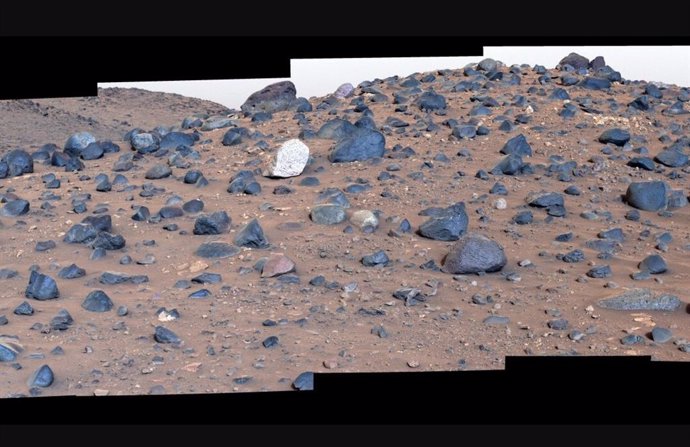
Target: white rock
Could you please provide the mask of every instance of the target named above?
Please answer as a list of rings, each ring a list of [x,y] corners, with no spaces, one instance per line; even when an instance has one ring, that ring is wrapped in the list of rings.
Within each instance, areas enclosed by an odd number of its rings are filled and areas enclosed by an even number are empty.
[[[507,202],[505,199],[501,198],[500,198],[494,201],[494,207],[497,209],[502,210],[507,208]]]
[[[334,96],[341,99],[349,97],[353,95],[354,91],[354,87],[353,85],[349,83],[345,83],[338,87],[338,88],[334,93],[333,97]]]
[[[274,155],[267,171],[264,172],[264,176],[271,177],[292,177],[300,175],[304,169],[309,159],[309,148],[303,142],[298,139],[292,139],[283,143]]]
[[[359,210],[354,212],[350,218],[350,222],[354,225],[361,229],[369,226],[374,227],[378,227],[379,221],[375,214],[369,210]]]

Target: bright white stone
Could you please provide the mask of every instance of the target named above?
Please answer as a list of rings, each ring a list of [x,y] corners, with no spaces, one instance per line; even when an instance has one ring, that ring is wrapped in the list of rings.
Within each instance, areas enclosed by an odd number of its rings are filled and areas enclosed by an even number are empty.
[[[264,176],[271,177],[292,177],[300,175],[304,169],[309,159],[309,148],[302,142],[298,139],[294,139],[284,142],[274,155],[271,162],[268,170],[264,172]]]
[[[350,218],[350,222],[359,228],[362,229],[369,226],[373,227],[377,227],[379,223],[379,220],[373,212],[369,210],[359,210],[354,212]]]
[[[507,203],[505,199],[501,198],[498,199],[494,201],[494,207],[497,209],[502,210],[507,208]]]

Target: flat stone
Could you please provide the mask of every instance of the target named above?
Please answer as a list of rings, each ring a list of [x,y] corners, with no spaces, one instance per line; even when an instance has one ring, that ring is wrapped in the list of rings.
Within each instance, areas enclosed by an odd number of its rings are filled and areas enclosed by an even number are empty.
[[[509,317],[492,315],[487,317],[483,320],[483,324],[490,325],[507,325],[510,321]]]
[[[284,255],[279,253],[272,253],[263,265],[261,276],[264,277],[274,277],[289,273],[294,272],[296,267],[295,263],[291,259]]]
[[[323,225],[333,225],[338,224],[346,220],[346,213],[344,208],[338,205],[328,204],[323,204],[321,205],[315,205],[310,212],[310,218],[315,223]]]
[[[222,242],[208,242],[200,245],[195,252],[194,255],[204,258],[211,259],[228,258],[236,255],[241,251],[238,247]]]
[[[636,288],[628,291],[618,296],[598,301],[599,306],[607,309],[628,311],[635,310],[652,310],[673,312],[677,310],[681,307],[682,303],[675,295],[664,294],[654,297],[651,289],[641,288]]]

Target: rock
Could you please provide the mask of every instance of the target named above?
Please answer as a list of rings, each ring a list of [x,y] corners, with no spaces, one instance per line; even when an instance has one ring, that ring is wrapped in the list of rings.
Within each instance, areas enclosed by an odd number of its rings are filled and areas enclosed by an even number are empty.
[[[184,216],[184,211],[181,207],[177,206],[165,206],[160,209],[158,213],[161,218],[167,219],[180,217]]]
[[[639,335],[633,334],[629,334],[621,339],[621,344],[626,345],[631,345],[640,344],[644,343],[644,338]]]
[[[236,255],[240,252],[239,248],[229,244],[221,242],[212,242],[201,244],[194,253],[197,256],[208,259],[218,259],[231,257]]]
[[[16,360],[18,353],[22,351],[18,345],[7,340],[8,337],[2,337],[0,340],[0,362],[12,362]]]
[[[252,93],[244,103],[240,107],[243,112],[248,115],[260,112],[264,112],[273,113],[288,110],[292,102],[296,101],[296,86],[290,81],[284,81],[271,84],[259,91]]]
[[[261,249],[269,247],[269,243],[265,236],[263,231],[257,219],[252,219],[249,223],[242,228],[235,237],[234,240],[235,245],[243,247],[256,248]]]
[[[266,278],[274,277],[293,272],[295,271],[295,263],[291,259],[284,255],[279,253],[272,253],[263,265],[262,270],[261,277],[268,277]]]
[[[643,271],[646,271],[652,274],[658,274],[663,273],[667,271],[667,265],[664,259],[659,255],[654,254],[646,257],[638,264],[638,268]]]
[[[221,142],[224,146],[234,146],[238,145],[242,143],[242,130],[239,128],[230,128],[224,135]]]
[[[560,318],[562,319],[559,319],[551,320],[547,322],[547,326],[551,329],[556,330],[566,330],[568,327],[568,321],[565,319]]]
[[[679,309],[682,303],[676,296],[665,294],[655,297],[650,289],[639,288],[632,289],[618,296],[601,300],[597,303],[600,307],[608,309],[628,311],[635,310],[650,310],[667,311],[671,312]]]
[[[106,214],[107,215],[93,216],[89,216],[83,219],[81,223],[91,225],[99,231],[112,232],[112,220],[111,216]]]
[[[69,329],[69,328],[74,322],[73,318],[66,309],[61,309],[56,316],[51,319],[50,326],[52,330],[58,330],[60,331]]]
[[[221,282],[222,278],[220,274],[205,272],[191,279],[191,282],[195,283],[204,284],[208,283],[211,284],[216,284]]]
[[[17,276],[18,274],[19,273],[15,270],[6,268],[2,268],[1,270],[0,268],[0,280],[4,280],[11,279]]]
[[[25,297],[32,298],[38,300],[46,300],[58,298],[60,294],[56,283],[54,279],[46,275],[38,273],[37,271],[31,271],[29,282],[25,291]]]
[[[468,226],[468,217],[465,208],[464,202],[460,202],[449,207],[443,210],[437,215],[433,216],[419,227],[418,233],[422,236],[433,240],[450,241],[458,240],[467,230]]]
[[[488,73],[496,71],[498,68],[498,62],[493,59],[489,58],[486,58],[481,61],[477,64],[477,69]]]
[[[629,141],[631,137],[629,132],[625,130],[618,128],[613,128],[605,131],[599,136],[598,141],[605,144],[610,143],[622,147]]]
[[[446,100],[444,96],[439,94],[432,91],[425,92],[417,99],[416,104],[421,111],[429,112],[446,108]]]
[[[136,210],[134,214],[132,215],[131,219],[135,221],[141,221],[145,222],[149,219],[151,215],[149,209],[145,206],[138,206],[134,209]]]
[[[74,263],[66,267],[65,267],[58,272],[58,277],[61,279],[74,279],[79,278],[85,276],[86,273],[84,269],[79,267]]]
[[[22,175],[26,173],[34,173],[34,164],[31,155],[27,152],[20,149],[16,149],[7,153],[2,159],[7,165],[7,175],[14,177]]]
[[[310,218],[314,223],[324,225],[333,225],[338,224],[346,220],[346,213],[344,208],[338,205],[330,204],[324,204],[320,205],[317,205],[313,207],[310,213]]]
[[[131,136],[130,143],[133,149],[142,154],[154,152],[159,148],[160,139],[155,135],[151,133],[138,133]]]
[[[684,103],[680,101],[676,101],[671,107],[667,108],[662,111],[662,114],[669,116],[675,116],[682,115],[690,113],[689,111],[685,110],[684,105]]]
[[[656,166],[652,159],[647,157],[633,157],[627,162],[627,166],[642,169],[648,171],[654,171]]]
[[[654,160],[668,167],[682,167],[688,164],[689,157],[676,149],[665,149],[655,156]]]
[[[180,146],[190,146],[194,145],[195,141],[194,137],[190,134],[188,134],[181,132],[169,132],[162,138],[159,145],[159,149],[164,150],[168,150],[172,151],[176,150]]]
[[[393,293],[393,297],[400,300],[404,301],[406,306],[412,306],[424,301],[426,299],[418,288],[408,287],[405,287],[398,289]]]
[[[500,270],[506,265],[507,261],[503,247],[496,242],[478,233],[469,233],[452,246],[443,263],[443,271],[447,273],[457,274],[461,274],[485,272],[495,272]]]
[[[557,255],[557,257],[564,262],[569,263],[574,263],[583,262],[585,259],[584,251],[583,253],[580,249],[576,249],[563,255]]]
[[[98,234],[98,230],[92,225],[87,223],[80,223],[72,226],[68,231],[63,239],[64,242],[69,243],[87,243],[91,242],[95,239]]]
[[[335,118],[328,121],[322,125],[316,134],[317,137],[323,139],[342,140],[350,136],[357,131],[358,128],[347,120],[339,118]]]
[[[21,315],[26,316],[33,315],[34,311],[33,307],[26,301],[24,301],[14,309],[13,312],[16,315]]]
[[[534,219],[533,213],[531,211],[527,210],[526,211],[522,211],[517,213],[511,220],[514,223],[518,225],[527,225],[532,223]]]
[[[375,213],[369,210],[358,210],[353,213],[350,218],[350,222],[361,230],[364,230],[368,228],[374,229],[378,227],[379,221]]]
[[[519,155],[513,154],[507,156],[500,161],[491,171],[494,174],[514,175],[518,174],[524,165],[522,159]]]
[[[29,212],[30,206],[29,202],[25,200],[21,199],[17,199],[9,201],[5,204],[0,212],[1,215],[7,217],[16,217],[27,214]]]
[[[313,372],[303,372],[293,381],[292,385],[296,390],[303,391],[314,391],[314,376]]]
[[[126,244],[126,241],[123,236],[119,235],[114,235],[104,231],[100,231],[97,235],[95,239],[91,242],[89,244],[92,248],[97,249],[101,248],[105,250],[118,250],[124,248]]]
[[[104,154],[104,151],[100,144],[96,143],[90,143],[87,147],[83,149],[79,155],[80,158],[84,160],[94,160],[102,158]]]
[[[350,208],[350,204],[348,199],[344,192],[337,188],[328,188],[320,192],[318,196],[317,195],[316,203],[320,204],[324,203],[336,205],[340,206],[343,208]]]
[[[201,212],[204,208],[204,202],[199,199],[193,199],[183,204],[182,208],[184,212],[192,214]]]
[[[49,241],[40,241],[36,243],[35,250],[38,252],[42,252],[50,250],[55,248],[56,247],[56,243],[51,240],[47,240]]]
[[[189,294],[187,298],[197,299],[206,298],[212,295],[212,293],[207,289],[200,289]]]
[[[231,223],[231,219],[225,211],[220,211],[207,215],[199,216],[195,222],[193,232],[194,235],[218,235],[228,231]]]
[[[277,336],[269,336],[269,337],[265,339],[262,343],[265,348],[271,348],[278,345],[279,344],[279,340]]]
[[[159,343],[181,344],[181,339],[174,332],[162,326],[156,326],[154,334],[154,340]]]
[[[345,83],[345,84],[340,85],[333,94],[333,96],[337,98],[342,99],[350,97],[354,94],[354,87],[353,85],[349,83]]]
[[[500,151],[500,153],[507,155],[515,154],[521,156],[532,156],[532,151],[531,147],[523,134],[519,134],[506,142],[503,147]]]
[[[64,152],[71,156],[79,156],[82,150],[86,149],[90,144],[97,142],[96,138],[88,132],[78,132],[70,136],[65,143],[64,148]]]
[[[171,168],[166,165],[161,164],[157,164],[150,168],[145,174],[145,178],[150,180],[154,180],[169,177],[172,173]]]
[[[333,163],[361,161],[382,157],[385,149],[385,137],[378,131],[365,128],[358,128],[343,139],[339,140],[329,154],[328,159]]]
[[[0,326],[8,325],[9,321],[5,315],[0,315]]]
[[[657,326],[652,329],[651,336],[652,340],[657,343],[666,343],[672,339],[672,333],[669,329]]]
[[[54,373],[48,365],[44,364],[33,373],[28,380],[28,386],[31,388],[36,387],[40,387],[44,388],[48,387],[52,385],[54,381]]]
[[[508,317],[493,315],[486,317],[483,321],[484,324],[489,325],[506,325],[511,321]]]
[[[235,125],[232,119],[228,118],[224,116],[214,116],[216,117],[211,117],[206,120],[201,127],[201,131],[209,131],[229,127]]]
[[[625,199],[628,205],[641,210],[650,211],[657,211],[663,209],[666,205],[666,196],[668,191],[668,187],[664,181],[650,181],[648,182],[634,182],[629,184],[625,195]]]
[[[602,266],[597,266],[590,269],[586,274],[588,277],[595,278],[606,278],[612,276],[612,271],[609,265]]]
[[[82,303],[81,307],[88,311],[95,312],[105,312],[110,311],[113,307],[113,303],[106,293],[101,290],[95,290],[90,292]]]
[[[559,63],[560,66],[568,65],[572,66],[575,70],[584,69],[588,69],[589,65],[589,60],[585,57],[573,52],[568,55],[562,59]]]
[[[550,192],[544,193],[543,191],[538,193],[532,193],[527,196],[527,203],[531,206],[541,208],[545,208],[550,207],[555,205],[564,206],[564,199],[562,195],[558,193]]]
[[[584,77],[577,85],[583,88],[591,90],[605,90],[611,88],[611,83],[608,79],[593,77]]]
[[[620,228],[614,228],[599,232],[597,236],[602,239],[615,241],[620,242],[624,242],[625,238],[623,230]]]
[[[384,265],[385,267],[390,261],[384,250],[378,250],[372,254],[364,256],[361,260],[363,265],[369,267],[373,267],[379,265]]]
[[[292,139],[283,143],[273,156],[272,160],[269,163],[269,168],[264,172],[264,176],[284,178],[296,176],[300,175],[303,171],[308,161],[310,152],[308,147],[304,143],[298,139]]]

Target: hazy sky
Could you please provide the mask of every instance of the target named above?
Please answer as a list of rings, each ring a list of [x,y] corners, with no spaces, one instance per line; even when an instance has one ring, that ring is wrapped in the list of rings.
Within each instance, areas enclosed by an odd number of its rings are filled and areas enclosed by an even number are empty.
[[[355,85],[363,81],[395,75],[406,76],[413,73],[446,68],[459,68],[471,63],[475,63],[488,56],[509,65],[526,63],[531,65],[540,64],[552,69],[569,52],[576,52],[590,59],[600,55],[604,57],[608,65],[620,71],[624,79],[654,81],[690,87],[690,46],[635,46],[613,47],[584,46],[580,47],[484,47],[484,57],[378,58],[334,59],[292,59],[291,64],[291,79],[297,87],[297,95],[306,97],[323,96],[333,92],[341,84],[349,82]],[[116,83],[102,83],[100,87],[135,87],[149,90],[175,93],[214,101],[231,108],[238,108],[252,92],[259,90],[268,84],[289,78],[267,78],[263,79]]]

